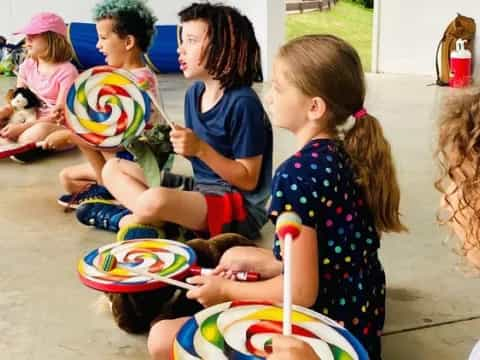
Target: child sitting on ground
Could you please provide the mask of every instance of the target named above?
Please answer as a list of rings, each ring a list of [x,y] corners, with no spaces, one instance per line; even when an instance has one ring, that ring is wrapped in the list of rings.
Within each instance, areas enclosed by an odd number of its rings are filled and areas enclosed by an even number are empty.
[[[142,0],[106,0],[97,4],[94,10],[94,18],[96,22],[98,37],[97,49],[105,56],[107,64],[111,66],[131,71],[140,84],[147,84],[146,88],[159,102],[159,92],[158,83],[155,75],[144,63],[143,56],[149,46],[155,30],[154,26],[156,19],[149,7]],[[133,159],[125,150],[118,153],[95,149],[76,139],[68,129],[51,135],[47,140],[46,148],[56,148],[62,144],[74,143],[78,145],[88,162],[63,169],[60,174],[60,182],[68,193],[58,199],[59,204],[66,207],[76,208],[82,201],[93,198],[106,199],[113,199],[112,195],[104,188],[101,173],[107,160],[118,156]],[[151,118],[150,123],[156,122],[156,118]]]
[[[25,44],[28,56],[20,66],[16,87],[28,87],[44,104],[39,110],[35,121],[18,124],[8,124],[0,130],[0,137],[7,140],[22,143],[38,142],[46,139],[48,135],[63,128],[63,110],[68,90],[78,74],[77,70],[70,62],[73,55],[72,49],[67,39],[67,28],[62,18],[55,14],[44,12],[33,16],[28,24],[16,33],[26,35]],[[25,153],[14,155],[13,159],[20,162],[30,162],[51,153],[40,148],[36,148]],[[0,109],[0,122],[10,116],[13,112],[13,107],[9,104]],[[58,151],[66,148],[70,145],[65,145],[57,148]]]
[[[176,124],[169,134],[175,153],[185,156],[191,161],[194,174],[192,187],[179,189],[167,175],[159,186],[149,187],[141,168],[135,163],[119,159],[112,159],[107,162],[102,173],[105,186],[124,207],[102,201],[86,201],[77,209],[77,217],[82,223],[104,229],[115,230],[120,226],[119,239],[159,237],[157,229],[165,221],[178,224],[188,229],[201,233],[203,237],[211,237],[224,232],[236,232],[250,239],[257,239],[261,228],[267,221],[265,207],[269,194],[272,160],[272,130],[260,100],[251,87],[253,82],[262,80],[260,51],[251,22],[232,7],[208,4],[194,4],[179,13],[182,23],[181,42],[178,50],[180,67],[187,79],[196,80],[187,92],[185,102],[185,127]]]
[[[295,39],[282,47],[274,64],[272,88],[267,100],[271,107],[273,125],[290,130],[296,137],[299,149],[278,168],[273,179],[272,196],[269,214],[274,223],[283,211],[297,212],[302,220],[301,233],[292,244],[292,287],[293,303],[311,308],[334,319],[349,330],[365,346],[371,360],[381,359],[381,336],[385,315],[385,275],[378,254],[382,233],[406,231],[400,220],[399,207],[400,192],[389,144],[385,138],[379,121],[364,108],[365,84],[363,69],[357,52],[343,40],[330,35],[311,35]],[[235,271],[259,271],[263,282],[237,283],[221,276],[195,276],[189,282],[199,286],[187,293],[188,297],[208,306],[231,300],[260,300],[282,302],[283,282],[281,256],[282,243],[276,240],[273,253],[263,249],[249,247],[229,249],[222,257],[216,270],[218,275]],[[186,319],[162,320],[152,327],[149,337],[149,351],[154,359],[167,359],[175,335]],[[351,115],[355,118],[354,125],[340,136],[339,129]]]

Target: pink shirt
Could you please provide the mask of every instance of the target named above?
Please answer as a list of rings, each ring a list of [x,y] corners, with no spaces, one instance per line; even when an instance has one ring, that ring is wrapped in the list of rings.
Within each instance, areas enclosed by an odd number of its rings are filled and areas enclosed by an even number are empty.
[[[147,67],[144,67],[131,70],[132,73],[136,78],[139,85],[148,84],[144,87],[142,86],[146,91],[150,92],[161,106],[163,107],[159,91],[159,86],[158,81],[156,76],[151,69]],[[158,111],[152,103],[152,114],[149,121],[150,124],[154,124],[161,121],[162,117],[160,115]]]
[[[30,89],[44,102],[51,106],[64,103],[65,101],[68,90],[78,75],[78,72],[74,65],[68,62],[61,63],[57,64],[56,68],[52,74],[45,74],[40,72],[38,68],[38,62],[31,58],[27,58],[19,67],[18,83],[26,85]],[[48,113],[48,107],[41,107],[39,117]]]

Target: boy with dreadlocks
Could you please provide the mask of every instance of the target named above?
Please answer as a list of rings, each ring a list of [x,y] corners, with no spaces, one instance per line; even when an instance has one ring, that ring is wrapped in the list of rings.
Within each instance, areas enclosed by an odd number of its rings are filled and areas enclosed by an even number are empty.
[[[234,8],[206,3],[195,3],[178,13],[182,24],[181,43],[178,50],[180,67],[187,79],[196,80],[186,93],[185,104],[185,128],[177,124],[170,134],[174,152],[190,159],[193,169],[193,192],[171,187],[171,176],[164,176],[159,187],[149,187],[141,169],[136,163],[119,159],[112,159],[107,162],[102,173],[104,185],[125,208],[114,203],[90,201],[82,204],[76,214],[89,212],[93,220],[84,223],[100,223],[111,222],[108,215],[129,212],[120,219],[119,240],[136,238],[157,237],[161,232],[156,228],[164,222],[171,222],[210,237],[226,232],[238,233],[250,239],[258,238],[260,229],[267,221],[265,206],[268,198],[271,181],[272,153],[272,129],[260,100],[251,87],[253,82],[262,80],[260,51],[251,22]],[[97,216],[102,221],[94,221]]]

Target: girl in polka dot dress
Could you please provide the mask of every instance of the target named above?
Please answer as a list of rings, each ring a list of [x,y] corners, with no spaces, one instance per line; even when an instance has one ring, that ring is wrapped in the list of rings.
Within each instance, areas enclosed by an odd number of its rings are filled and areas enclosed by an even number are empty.
[[[271,108],[274,125],[290,130],[297,137],[298,151],[278,168],[274,177],[269,217],[274,223],[281,212],[293,210],[299,214],[303,223],[301,234],[292,244],[292,291],[294,303],[309,307],[334,319],[351,331],[365,346],[372,360],[381,359],[380,337],[385,317],[385,275],[377,253],[382,232],[400,232],[406,230],[399,217],[399,190],[389,145],[384,137],[379,122],[364,109],[365,85],[361,62],[355,50],[341,39],[326,35],[311,35],[296,39],[282,47],[274,64],[272,89],[266,100]],[[256,283],[235,283],[225,279],[211,277],[195,278],[194,283],[204,285],[188,293],[206,305],[230,299],[262,299],[282,301],[281,245],[276,239],[274,247],[275,257],[263,249],[245,248],[232,248],[223,255],[217,272],[236,270],[255,270],[260,272],[264,280]],[[355,119],[354,125],[340,137],[337,127],[343,125],[352,114]]]

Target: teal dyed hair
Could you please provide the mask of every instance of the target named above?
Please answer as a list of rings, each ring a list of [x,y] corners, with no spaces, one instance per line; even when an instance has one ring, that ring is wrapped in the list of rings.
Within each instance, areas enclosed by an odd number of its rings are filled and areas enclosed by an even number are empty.
[[[148,5],[145,0],[105,0],[95,5],[93,12],[94,21],[99,21],[103,19],[111,19],[115,22],[113,31],[117,33],[120,37],[124,37],[128,35],[134,36],[139,47],[143,52],[147,51],[155,31],[155,23],[157,19]]]

